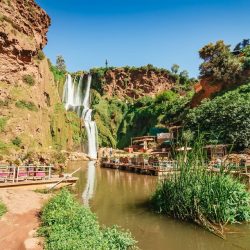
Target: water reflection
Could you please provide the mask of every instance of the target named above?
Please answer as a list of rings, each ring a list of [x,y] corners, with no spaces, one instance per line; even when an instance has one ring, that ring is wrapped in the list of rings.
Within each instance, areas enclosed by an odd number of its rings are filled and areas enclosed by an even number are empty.
[[[96,168],[95,165],[95,161],[91,161],[89,162],[88,163],[87,178],[87,182],[83,193],[82,195],[83,203],[85,206],[89,206],[89,202],[91,198],[92,198],[94,193],[95,179]]]
[[[196,225],[179,221],[152,212],[144,205],[155,189],[157,182],[157,177],[136,174],[107,169],[95,168],[92,163],[90,165],[86,163],[78,174],[79,180],[76,187],[76,191],[80,200],[84,199],[84,204],[89,205],[96,214],[100,223],[109,226],[116,224],[126,229],[129,229],[138,242],[139,249],[148,250],[234,250],[241,249],[250,250],[250,224],[240,225],[235,225],[229,228],[231,233],[227,235],[227,240],[222,240]],[[76,169],[80,165],[76,165],[69,170]]]

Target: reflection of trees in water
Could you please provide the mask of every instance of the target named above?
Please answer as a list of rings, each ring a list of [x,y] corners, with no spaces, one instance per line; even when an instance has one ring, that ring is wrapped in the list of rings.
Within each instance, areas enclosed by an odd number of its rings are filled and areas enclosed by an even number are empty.
[[[123,171],[106,169],[101,169],[100,174],[102,179],[107,181],[108,185],[113,187],[114,188],[118,188],[124,190],[129,190],[131,193],[131,190],[138,192],[142,191],[147,193],[151,191],[155,188],[157,180],[157,177],[155,177],[133,173],[131,173]]]
[[[95,167],[95,163],[94,161],[90,161],[88,164],[87,179],[87,181],[85,189],[82,195],[84,205],[87,206],[89,206],[89,201],[93,196],[94,192],[95,178],[95,171],[96,171]]]

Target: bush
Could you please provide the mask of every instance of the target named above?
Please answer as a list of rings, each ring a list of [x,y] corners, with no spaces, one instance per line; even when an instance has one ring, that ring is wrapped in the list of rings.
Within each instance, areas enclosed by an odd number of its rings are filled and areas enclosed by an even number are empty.
[[[23,109],[28,109],[28,110],[37,112],[38,110],[38,109],[34,103],[32,102],[28,102],[24,100],[19,100],[21,101],[17,101],[15,105],[17,107]]]
[[[41,50],[39,50],[37,56],[38,60],[42,60],[41,61],[45,58],[45,55],[43,51]]]
[[[74,200],[73,196],[68,191],[64,189],[47,203],[43,209],[41,218],[42,222],[42,225],[40,229],[40,235],[45,236],[45,249],[50,250],[58,249],[65,250],[74,250],[83,249],[90,250],[94,249],[98,250],[113,249],[129,249],[134,247],[135,242],[129,233],[120,231],[115,228],[109,228],[101,229],[94,214],[89,209],[84,207]]]
[[[233,144],[238,148],[242,148],[250,146],[250,84],[241,87],[233,91],[228,92],[221,96],[217,96],[217,97],[210,101],[203,101],[201,105],[198,107],[189,111],[184,121],[185,122],[185,126],[189,128],[193,131],[200,131],[201,133],[205,133],[205,139],[211,142],[215,140],[220,143],[224,143]]]
[[[170,91],[165,91],[158,94],[156,97],[155,101],[156,103],[160,103],[170,101],[174,101],[178,96],[179,98],[178,94],[174,93],[173,91],[169,90]]]
[[[31,75],[27,75],[29,74],[23,76],[23,82],[29,85],[30,86],[34,86],[35,85],[35,81],[33,76]]]
[[[62,154],[64,153],[58,151],[58,152],[53,153],[52,157],[54,162],[57,163],[65,164],[66,160],[67,160],[65,154]]]
[[[3,132],[5,128],[7,122],[7,118],[5,117],[0,117],[0,132]]]
[[[0,201],[0,217],[7,212],[7,209],[5,205]]]
[[[15,137],[11,142],[12,142],[12,144],[18,147],[20,147],[22,143],[22,141],[19,137]]]

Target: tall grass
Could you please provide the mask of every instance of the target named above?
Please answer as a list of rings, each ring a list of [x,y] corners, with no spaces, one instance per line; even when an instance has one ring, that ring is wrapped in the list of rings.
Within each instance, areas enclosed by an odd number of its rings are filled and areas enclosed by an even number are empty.
[[[3,215],[7,212],[7,208],[6,208],[5,204],[2,203],[2,201],[0,201],[0,217]]]
[[[42,212],[41,221],[42,219],[42,225],[40,229],[40,234],[45,237],[45,249],[50,250],[60,249],[61,250],[81,250],[79,249],[90,250],[94,249],[96,250],[121,249],[119,250],[133,249],[136,242],[134,240],[129,232],[120,231],[117,227],[107,228],[102,228],[100,227],[94,214],[89,209],[84,207],[75,200],[68,190],[63,190],[58,194],[52,198],[44,208]]]
[[[192,221],[204,227],[218,235],[223,237],[223,233],[224,225],[228,223],[233,223],[245,221],[250,221],[250,195],[247,190],[245,185],[239,182],[239,180],[232,177],[227,173],[221,172],[216,174],[207,171],[206,164],[206,158],[201,146],[200,142],[195,144],[192,152],[190,153],[186,163],[183,161],[184,156],[180,156],[178,159],[179,170],[172,176],[160,182],[152,198],[152,203],[154,207],[158,212],[166,214],[182,220]]]

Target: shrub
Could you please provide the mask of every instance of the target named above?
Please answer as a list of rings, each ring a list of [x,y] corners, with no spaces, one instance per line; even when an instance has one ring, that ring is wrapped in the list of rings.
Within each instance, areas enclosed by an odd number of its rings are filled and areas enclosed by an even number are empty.
[[[167,101],[171,101],[175,100],[178,96],[177,94],[170,90],[168,91],[166,91],[162,92],[156,96],[155,102],[158,103],[166,102]]]
[[[37,112],[38,110],[38,109],[34,103],[32,102],[28,102],[24,100],[20,100],[16,102],[15,106],[22,109],[28,109],[28,110]]]
[[[7,122],[7,118],[5,117],[0,117],[0,132],[3,132],[5,128]]]
[[[22,141],[19,137],[15,137],[11,142],[12,142],[12,144],[18,147],[20,147],[22,143]]]
[[[45,249],[49,250],[60,249],[65,250],[84,249],[88,250],[97,249],[95,250],[102,249],[128,249],[133,247],[135,243],[130,234],[130,233],[117,230],[117,228],[109,228],[101,229],[94,214],[89,209],[84,207],[74,200],[73,196],[68,191],[64,189],[47,203],[43,209],[41,218],[42,222],[42,225],[39,231],[41,235],[45,237]]]
[[[59,163],[65,164],[66,160],[66,158],[65,154],[62,154],[64,153],[57,151],[59,152],[55,152],[52,156],[52,157],[54,161],[54,162]]]
[[[39,60],[43,60],[45,57],[45,55],[43,51],[41,50],[39,50],[37,56],[37,57]]]
[[[60,71],[57,67],[52,65],[50,61],[49,63],[51,72],[53,73],[54,79],[54,80],[56,83],[60,97],[62,98],[63,94],[63,90],[65,81],[66,80],[66,76],[64,71]]]
[[[7,144],[1,140],[0,141],[0,152],[2,150],[6,150],[8,148],[8,144]]]
[[[0,217],[7,212],[7,209],[5,205],[0,201]]]
[[[27,75],[29,74],[23,76],[23,82],[30,86],[34,86],[35,85],[35,81],[33,76],[31,75]]]
[[[236,147],[241,148],[248,147],[250,144],[250,84],[241,87],[233,91],[228,92],[221,96],[219,96],[210,101],[203,101],[201,105],[198,107],[189,111],[185,119],[185,126],[189,128],[194,131],[200,131],[201,133],[205,133],[206,140],[211,141],[216,140],[220,143],[225,143],[234,144]]]

